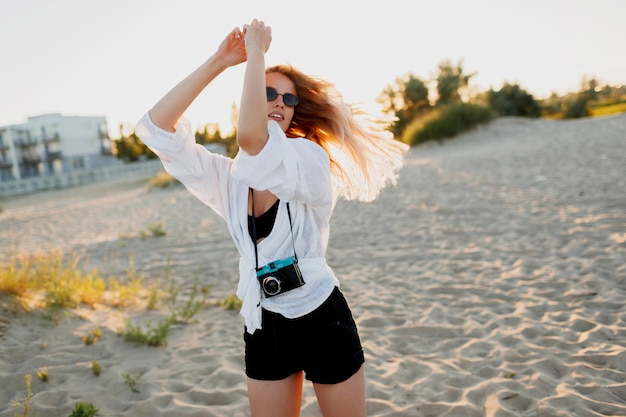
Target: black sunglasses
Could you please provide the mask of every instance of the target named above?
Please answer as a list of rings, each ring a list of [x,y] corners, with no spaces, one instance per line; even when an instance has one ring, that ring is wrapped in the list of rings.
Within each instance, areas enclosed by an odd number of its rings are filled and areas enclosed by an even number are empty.
[[[272,101],[276,100],[279,95],[282,97],[284,104],[290,107],[296,107],[299,103],[299,99],[296,95],[289,93],[280,94],[272,87],[266,87],[266,93],[267,101]]]

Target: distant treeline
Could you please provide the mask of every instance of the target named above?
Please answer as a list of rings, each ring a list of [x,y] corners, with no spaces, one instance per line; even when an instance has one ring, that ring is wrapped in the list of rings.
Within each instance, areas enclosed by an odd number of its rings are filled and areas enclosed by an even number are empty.
[[[466,74],[461,60],[456,65],[447,60],[441,62],[433,79],[424,80],[410,73],[396,79],[395,84],[387,86],[377,100],[383,107],[384,111],[397,119],[391,129],[397,139],[409,144],[415,145],[428,140],[438,140],[449,137],[499,116],[513,116],[537,118],[567,119],[626,112],[626,86],[601,85],[595,78],[583,77],[580,91],[559,96],[555,92],[548,99],[538,100],[518,84],[504,83],[499,90],[476,91],[471,88],[470,81],[477,73]]]
[[[538,100],[518,84],[504,83],[499,90],[475,91],[470,82],[476,73],[466,74],[461,61],[454,63],[446,60],[439,63],[433,79],[422,79],[410,72],[397,78],[394,84],[387,85],[377,99],[384,112],[396,120],[389,128],[397,139],[414,146],[425,141],[452,137],[463,131],[500,116],[513,116],[537,118],[569,119],[626,112],[626,86],[603,85],[595,78],[583,77],[580,90],[562,95],[553,94],[547,99]],[[238,109],[233,103],[231,117],[232,128],[229,133],[223,135],[217,123],[207,124],[194,133],[198,144],[219,144],[223,146],[227,154],[232,157],[237,153],[236,130]],[[121,138],[115,141],[115,151],[118,158],[131,161],[156,157],[135,134],[124,135],[120,126]]]

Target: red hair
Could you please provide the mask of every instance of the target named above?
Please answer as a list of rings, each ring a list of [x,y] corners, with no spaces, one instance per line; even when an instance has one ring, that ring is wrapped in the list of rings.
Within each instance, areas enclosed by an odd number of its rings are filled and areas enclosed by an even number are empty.
[[[394,139],[386,129],[389,123],[368,116],[362,111],[345,103],[342,97],[333,84],[322,79],[309,76],[289,65],[277,65],[267,69],[265,73],[279,73],[285,75],[294,83],[300,102],[296,108],[291,124],[285,133],[289,136],[305,137],[317,143],[325,149],[329,156],[336,190],[339,196],[349,200],[356,199],[364,201],[373,201],[388,183],[396,184],[397,172],[404,164],[404,154],[408,149],[407,145]]]

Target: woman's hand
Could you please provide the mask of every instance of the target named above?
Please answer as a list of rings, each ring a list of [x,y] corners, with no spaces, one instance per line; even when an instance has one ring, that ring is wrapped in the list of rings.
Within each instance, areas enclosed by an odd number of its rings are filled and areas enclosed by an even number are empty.
[[[244,40],[244,36],[238,26],[229,33],[219,46],[217,51],[216,56],[226,67],[234,66],[246,61],[247,57],[246,48]]]
[[[234,28],[223,40],[215,53],[211,56],[195,70],[173,88],[161,99],[157,102],[149,112],[152,122],[157,126],[169,132],[174,132],[176,124],[184,112],[207,85],[216,77],[227,68],[247,61],[247,54],[244,39],[244,35],[239,28]]]
[[[266,53],[269,48],[272,38],[271,33],[271,29],[269,26],[265,26],[264,22],[255,19],[249,24],[244,25],[243,31],[244,35],[246,52],[249,53],[255,50],[259,50],[263,53]]]

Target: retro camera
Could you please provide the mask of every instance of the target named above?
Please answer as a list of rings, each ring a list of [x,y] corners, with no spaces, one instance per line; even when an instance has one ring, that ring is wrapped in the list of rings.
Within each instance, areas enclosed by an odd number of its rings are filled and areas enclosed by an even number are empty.
[[[296,258],[294,256],[284,259],[271,262],[261,268],[257,268],[257,277],[266,297],[272,297],[299,287],[305,284]]]

